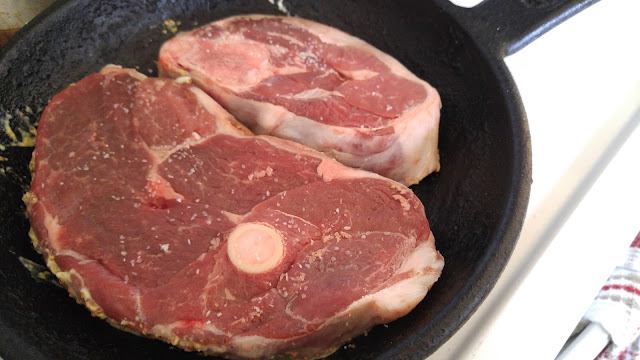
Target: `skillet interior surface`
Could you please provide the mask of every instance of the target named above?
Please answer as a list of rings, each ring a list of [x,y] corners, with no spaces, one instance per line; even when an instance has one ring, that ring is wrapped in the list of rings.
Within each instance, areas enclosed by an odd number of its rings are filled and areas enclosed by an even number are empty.
[[[332,355],[329,359],[423,358],[434,351],[461,326],[490,290],[508,259],[521,227],[529,191],[530,161],[528,132],[519,100],[501,59],[491,59],[442,8],[428,1],[299,1],[284,3],[291,14],[331,25],[363,39],[395,57],[417,75],[437,88],[443,100],[440,134],[441,171],[428,177],[412,188],[422,201],[439,249],[447,261],[442,276],[419,306],[407,316],[385,326],[378,326]],[[160,2],[118,1],[102,2],[86,0],[59,2],[23,29],[0,54],[0,118],[20,137],[18,129],[37,123],[39,113],[53,95],[72,83],[110,63],[135,68],[149,76],[157,75],[154,60],[162,42],[174,35],[164,20],[175,20],[180,32],[228,16],[246,13],[283,14],[267,0]],[[141,338],[115,329],[102,320],[94,318],[51,281],[38,277],[38,269],[29,272],[20,261],[21,257],[43,265],[42,257],[32,249],[21,196],[28,189],[30,178],[28,165],[33,148],[16,146],[6,131],[1,133],[0,190],[3,199],[0,206],[0,334],[0,355],[5,359],[115,359],[153,358],[196,359],[198,354],[184,352],[162,342]]]

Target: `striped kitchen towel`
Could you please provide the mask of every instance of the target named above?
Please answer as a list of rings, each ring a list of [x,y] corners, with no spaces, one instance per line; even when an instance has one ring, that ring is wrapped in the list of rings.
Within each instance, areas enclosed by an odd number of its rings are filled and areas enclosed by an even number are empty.
[[[601,353],[597,356],[596,360],[614,359],[619,360],[629,360],[640,359],[640,232],[628,249],[626,259],[623,263],[615,269],[594,300],[591,306],[585,314],[582,320],[600,324],[609,334],[611,339]]]

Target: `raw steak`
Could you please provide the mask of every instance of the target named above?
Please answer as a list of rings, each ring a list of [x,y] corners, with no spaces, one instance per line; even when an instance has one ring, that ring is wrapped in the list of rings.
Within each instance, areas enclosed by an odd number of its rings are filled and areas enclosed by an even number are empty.
[[[177,36],[164,44],[160,52],[158,65],[161,74],[173,77],[188,76],[239,120],[257,134],[269,134],[301,143],[321,151],[349,166],[373,171],[407,185],[416,183],[440,167],[437,145],[441,102],[437,90],[418,78],[393,58],[362,41],[336,29],[300,18],[251,15],[224,19]]]
[[[422,299],[440,274],[444,261],[436,249],[421,203],[411,191],[395,182],[364,171],[351,169],[297,143],[266,136],[254,136],[196,86],[167,79],[148,78],[132,70],[109,66],[56,94],[43,113],[38,131],[31,191],[25,196],[36,248],[43,253],[48,265],[77,301],[85,304],[94,315],[106,319],[119,328],[162,339],[183,348],[234,357],[266,357],[278,354],[311,358],[327,355],[342,343],[379,323],[384,323],[405,315]]]

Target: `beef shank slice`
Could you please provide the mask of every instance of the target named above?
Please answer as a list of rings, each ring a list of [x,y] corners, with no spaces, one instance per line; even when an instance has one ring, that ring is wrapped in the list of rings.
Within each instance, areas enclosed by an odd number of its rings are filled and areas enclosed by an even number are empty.
[[[227,18],[179,35],[165,43],[160,50],[158,66],[161,74],[172,77],[188,76],[239,120],[257,134],[268,134],[298,142],[323,152],[349,166],[373,171],[407,185],[416,183],[440,166],[437,146],[441,101],[437,91],[426,82],[418,78],[395,59],[363,41],[334,28],[299,18],[259,15],[249,15]]]
[[[129,331],[165,340],[185,349],[233,357],[266,357],[278,355],[312,358],[328,355],[344,342],[374,326],[403,316],[421,301],[441,272],[444,260],[436,250],[422,204],[408,188],[370,172],[348,168],[318,152],[292,142],[268,136],[254,136],[206,94],[193,85],[168,79],[149,78],[133,70],[108,65],[99,73],[88,76],[54,96],[43,113],[38,130],[31,190],[24,196],[32,226],[34,245],[44,256],[49,267],[74,298],[87,306],[91,313]]]

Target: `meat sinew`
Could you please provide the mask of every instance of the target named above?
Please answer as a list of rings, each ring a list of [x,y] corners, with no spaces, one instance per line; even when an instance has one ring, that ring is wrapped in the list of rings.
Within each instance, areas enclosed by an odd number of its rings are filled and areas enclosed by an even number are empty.
[[[190,32],[180,34],[162,45],[158,64],[161,75],[175,77],[188,76],[239,120],[257,134],[268,134],[298,142],[323,152],[349,166],[373,171],[407,185],[416,183],[440,166],[437,145],[441,102],[437,91],[426,82],[418,78],[393,58],[361,40],[336,29],[304,19],[261,15],[248,15],[229,18],[212,23]]]
[[[93,315],[109,320],[115,326],[150,337],[157,337],[183,348],[234,357],[266,357],[276,355],[312,358],[329,354],[342,343],[374,326],[404,316],[421,300],[439,276],[444,263],[435,246],[422,204],[407,187],[372,173],[348,168],[320,153],[293,142],[267,136],[254,136],[206,94],[192,85],[168,79],[147,78],[138,72],[110,65],[54,96],[42,115],[38,131],[31,190],[25,196],[35,246],[44,256],[49,267],[76,300],[86,305]]]

